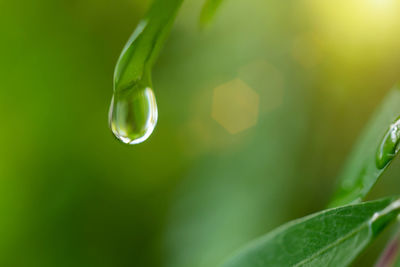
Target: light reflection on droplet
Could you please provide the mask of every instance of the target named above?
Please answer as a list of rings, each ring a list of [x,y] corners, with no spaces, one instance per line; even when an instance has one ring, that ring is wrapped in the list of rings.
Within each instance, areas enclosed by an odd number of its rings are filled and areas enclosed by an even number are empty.
[[[110,107],[109,118],[110,128],[115,136],[124,143],[133,145],[145,141],[152,133],[156,125],[158,116],[156,100],[152,88],[146,87],[139,89],[131,89],[115,93],[114,93]]]
[[[382,169],[387,166],[390,162],[396,155],[398,153],[400,149],[399,145],[400,141],[400,118],[398,118],[390,127],[385,134],[378,148],[376,156],[376,164],[379,169]]]

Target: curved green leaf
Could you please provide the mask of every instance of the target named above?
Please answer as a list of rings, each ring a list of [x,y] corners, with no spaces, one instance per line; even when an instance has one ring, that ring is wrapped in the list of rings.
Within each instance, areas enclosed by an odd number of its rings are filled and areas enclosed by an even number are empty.
[[[224,0],[206,0],[206,1],[201,12],[200,18],[200,22],[201,26],[205,27],[206,26],[210,23],[211,23],[218,9],[223,1]]]
[[[139,82],[148,83],[145,85],[151,85],[150,75],[152,66],[166,40],[183,0],[155,0],[146,16],[138,25],[136,29],[133,33],[122,51],[117,63],[114,74],[114,88],[115,92],[124,90]]]
[[[351,263],[360,252],[397,216],[400,211],[400,198],[386,198],[381,200],[346,206],[323,211],[288,223],[280,227],[250,244],[226,262],[222,267],[253,267],[276,266],[346,266]]]
[[[352,203],[359,203],[366,196],[376,182],[386,169],[388,165],[383,167],[378,165],[376,157],[378,149],[381,145],[382,139],[389,128],[394,121],[400,114],[400,87],[398,85],[390,91],[377,111],[367,126],[351,154],[339,178],[339,185],[329,206],[334,207]]]

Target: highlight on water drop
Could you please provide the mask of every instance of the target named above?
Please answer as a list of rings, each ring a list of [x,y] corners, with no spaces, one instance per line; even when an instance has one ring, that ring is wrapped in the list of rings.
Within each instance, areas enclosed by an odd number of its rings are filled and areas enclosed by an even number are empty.
[[[144,88],[124,90],[119,92],[114,92],[110,108],[109,119],[110,128],[115,136],[124,143],[133,145],[145,141],[152,133],[156,125],[158,116],[157,106],[155,96],[152,89],[149,87],[142,87]]]
[[[113,95],[109,115],[109,122],[111,130],[118,139],[127,144],[137,144],[146,140],[152,133],[156,125],[158,116],[156,101],[152,88],[151,71],[157,57],[166,40],[183,0],[155,0],[144,19],[140,22],[123,49],[115,67],[113,85]]]
[[[385,134],[378,148],[376,156],[376,165],[378,169],[382,169],[389,164],[392,159],[396,156],[400,149],[399,142],[400,144],[400,117],[393,122],[390,127]]]

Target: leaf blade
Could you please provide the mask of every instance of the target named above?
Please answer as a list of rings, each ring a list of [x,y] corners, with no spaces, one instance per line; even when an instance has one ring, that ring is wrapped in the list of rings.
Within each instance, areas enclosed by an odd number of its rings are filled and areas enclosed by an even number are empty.
[[[207,26],[211,23],[214,18],[216,13],[221,5],[221,3],[224,1],[222,0],[206,0],[206,1],[202,9],[200,17],[200,24],[202,27],[206,27]]]
[[[336,207],[352,203],[359,203],[368,193],[387,168],[388,165],[382,168],[377,168],[376,157],[377,150],[385,133],[393,122],[400,114],[400,87],[398,84],[389,92],[376,112],[368,124],[360,137],[348,159],[344,168],[339,177],[339,184],[328,207]]]
[[[184,0],[155,0],[151,6],[144,19],[141,20],[124,47],[117,62],[114,73],[114,91],[122,91],[130,87],[137,82],[142,82],[151,85],[150,73],[153,65],[161,49],[166,41],[177,14]]]
[[[400,208],[400,200],[393,198],[387,198],[381,200],[326,210],[288,223],[280,227],[252,243],[226,262],[222,267],[244,267],[279,266],[319,266],[323,265],[334,266],[344,266],[350,263],[371,241],[389,222],[396,218]]]

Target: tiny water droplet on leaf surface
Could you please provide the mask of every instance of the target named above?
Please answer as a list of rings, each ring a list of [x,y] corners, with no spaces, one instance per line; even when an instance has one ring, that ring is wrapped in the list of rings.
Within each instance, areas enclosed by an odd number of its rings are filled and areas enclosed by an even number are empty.
[[[400,116],[390,127],[385,134],[378,148],[376,156],[376,164],[378,169],[382,169],[389,164],[392,159],[396,156],[400,149],[399,142],[400,144]]]
[[[158,114],[156,100],[152,89],[148,87],[143,87],[145,88],[130,89],[114,93],[111,104],[109,116],[110,127],[115,136],[124,143],[129,144],[137,144],[143,142],[150,136],[154,129],[157,122]]]

